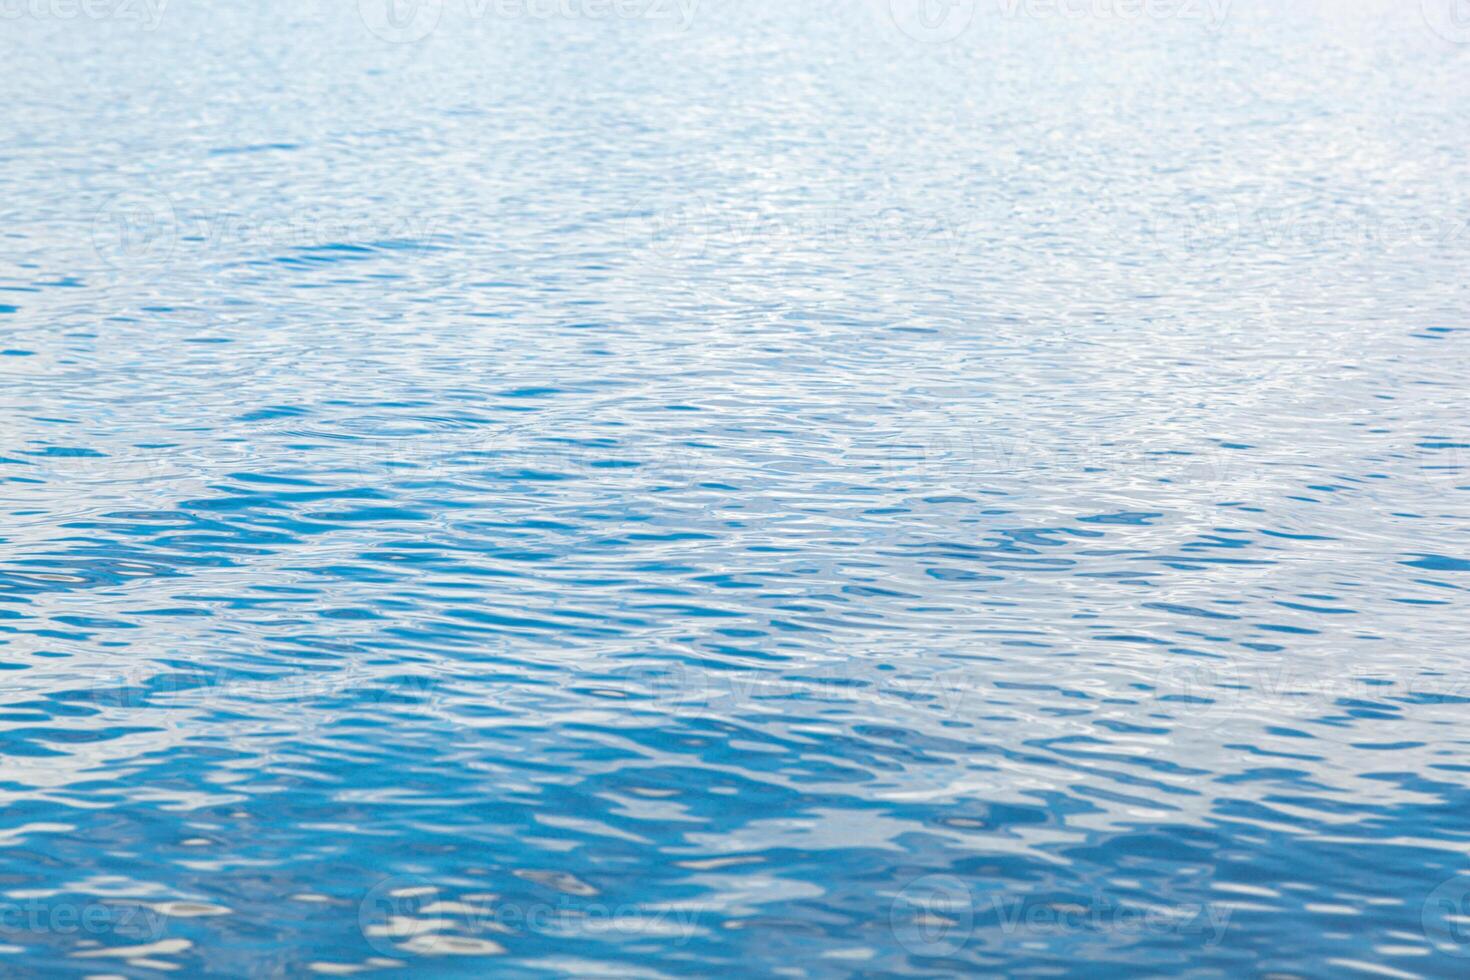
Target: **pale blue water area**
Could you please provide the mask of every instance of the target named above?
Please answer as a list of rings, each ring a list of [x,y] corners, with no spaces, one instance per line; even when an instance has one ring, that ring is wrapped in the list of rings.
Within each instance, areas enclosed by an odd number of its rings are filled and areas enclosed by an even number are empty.
[[[1131,20],[1108,5],[731,2],[400,3],[11,0],[0,27],[0,972],[7,976],[954,976],[1463,976],[1470,972],[1470,467],[1465,383],[1470,271],[1470,25],[1450,2],[1154,3]]]

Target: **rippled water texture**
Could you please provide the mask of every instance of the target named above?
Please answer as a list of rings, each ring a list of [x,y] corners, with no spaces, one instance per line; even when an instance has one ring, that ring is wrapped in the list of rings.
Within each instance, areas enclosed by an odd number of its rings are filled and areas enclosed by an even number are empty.
[[[1470,969],[1470,687],[1464,591],[1470,584],[1470,444],[1465,415],[1470,32],[1436,4],[1196,2],[1123,18],[1106,5],[936,5],[640,0],[618,4],[201,2],[27,0],[0,8],[0,514],[0,973],[23,976],[586,975],[1464,976]]]

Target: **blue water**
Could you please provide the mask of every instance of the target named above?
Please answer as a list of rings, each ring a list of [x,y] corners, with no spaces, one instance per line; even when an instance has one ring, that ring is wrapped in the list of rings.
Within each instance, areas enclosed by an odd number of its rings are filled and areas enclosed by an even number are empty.
[[[1470,428],[1466,421],[1470,47],[1433,3],[1237,2],[1133,19],[986,0],[948,19],[895,4],[776,2],[546,6],[297,2],[62,4],[37,1],[0,10],[0,677],[0,972],[7,976],[380,976],[1463,976],[1470,971],[1470,614]]]

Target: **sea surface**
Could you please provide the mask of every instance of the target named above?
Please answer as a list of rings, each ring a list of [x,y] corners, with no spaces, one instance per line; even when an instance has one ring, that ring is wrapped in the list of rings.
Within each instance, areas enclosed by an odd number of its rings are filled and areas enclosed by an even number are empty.
[[[9,976],[1079,976],[1463,977],[1470,973],[1470,459],[1470,22],[1452,2],[1209,2],[549,0],[9,0],[0,19],[0,973]]]

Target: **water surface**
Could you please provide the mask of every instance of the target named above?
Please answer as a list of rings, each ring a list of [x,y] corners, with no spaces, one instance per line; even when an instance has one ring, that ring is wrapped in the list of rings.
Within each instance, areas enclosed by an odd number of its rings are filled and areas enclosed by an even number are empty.
[[[1430,5],[1232,3],[1210,16],[1116,16],[983,1],[957,22],[890,5],[767,2],[551,7],[297,3],[120,3],[68,19],[38,4],[0,23],[7,88],[0,149],[0,969],[18,975],[716,975],[1462,975],[1470,967],[1467,587],[1470,583],[1470,440],[1464,410],[1470,50]]]

